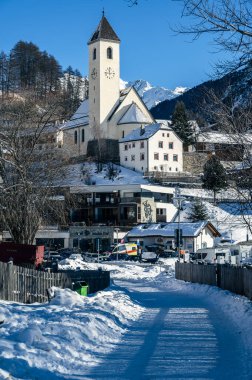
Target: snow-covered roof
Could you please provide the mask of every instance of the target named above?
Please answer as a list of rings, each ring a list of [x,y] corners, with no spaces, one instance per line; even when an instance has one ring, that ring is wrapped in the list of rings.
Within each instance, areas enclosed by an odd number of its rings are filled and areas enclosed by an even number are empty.
[[[149,139],[151,137],[161,128],[164,129],[164,126],[161,124],[157,123],[153,123],[153,124],[146,125],[142,127],[135,129],[128,134],[128,135],[123,138],[122,137],[119,141],[119,143],[124,143],[129,141],[133,141]]]
[[[178,223],[155,223],[153,224],[143,224],[133,228],[132,230],[128,232],[127,237],[145,237],[149,236],[174,237],[175,231],[178,227]],[[210,222],[204,221],[199,222],[194,222],[196,223],[188,222],[180,222],[180,228],[183,232],[182,233],[184,237],[197,237],[206,226],[210,228],[215,236],[220,236],[219,232],[215,228]]]
[[[242,135],[236,134],[231,134],[215,132],[207,132],[205,133],[201,133],[197,135],[197,141],[199,142],[208,143],[229,144],[238,144],[243,143],[251,144],[252,142],[252,134],[240,134]]]
[[[128,108],[124,114],[119,121],[118,124],[138,123],[147,123],[149,122],[149,118],[145,115],[137,105],[135,102],[132,102],[132,103]]]
[[[61,126],[62,131],[63,130],[77,127],[81,125],[87,125],[89,122],[89,100],[87,99],[85,99],[81,104],[77,110],[71,118],[71,119]]]

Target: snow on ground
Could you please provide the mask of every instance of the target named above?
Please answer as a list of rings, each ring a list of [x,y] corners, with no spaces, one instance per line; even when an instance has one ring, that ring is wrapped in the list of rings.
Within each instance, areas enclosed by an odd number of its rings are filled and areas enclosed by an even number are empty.
[[[113,185],[138,184],[146,184],[149,182],[145,179],[144,179],[142,174],[123,167],[118,165],[112,164],[115,171],[115,176],[109,180],[108,175],[108,165],[104,163],[101,171],[97,171],[97,165],[94,163],[84,163],[80,164],[74,164],[66,166],[63,172],[60,173],[60,177],[54,181],[54,186],[79,186],[102,185]]]
[[[205,206],[209,217],[209,221],[211,221],[222,235],[222,237],[228,237],[234,240],[239,241],[247,241],[247,233],[250,240],[252,237],[246,227],[243,216],[241,215],[240,206],[238,202],[226,203],[220,203],[216,206],[209,202],[203,201],[203,203]],[[183,209],[180,213],[180,220],[184,222],[188,222],[190,213],[191,205],[191,201],[184,201]],[[251,211],[248,206],[248,210],[243,211],[246,219],[252,222],[252,218]]]
[[[223,318],[232,318],[234,324],[238,330],[238,338],[243,340],[248,350],[252,347],[251,323],[252,319],[252,303],[247,299],[216,288],[204,285],[191,284],[175,280],[174,275],[174,259],[163,259],[160,263],[153,265],[149,264],[139,265],[133,262],[86,263],[78,261],[77,265],[70,259],[67,264],[69,268],[82,267],[86,269],[96,269],[100,267],[111,272],[112,284],[110,288],[87,297],[82,297],[68,289],[63,290],[55,288],[55,298],[49,303],[27,305],[2,301],[0,308],[0,320],[4,318],[4,323],[0,325],[0,349],[1,353],[0,370],[0,379],[66,379],[75,378],[84,379],[83,374],[89,369],[94,373],[103,359],[118,346],[125,335],[142,317],[146,318],[146,310],[144,304],[144,295],[141,297],[141,289],[147,289],[151,292],[155,292],[155,299],[170,293],[181,295],[187,299],[196,294],[203,299],[207,300],[223,312]],[[139,287],[138,299],[134,299],[133,294],[128,284]],[[95,375],[87,378],[97,378]],[[186,373],[183,378],[188,378]],[[108,362],[102,365],[108,366]]]

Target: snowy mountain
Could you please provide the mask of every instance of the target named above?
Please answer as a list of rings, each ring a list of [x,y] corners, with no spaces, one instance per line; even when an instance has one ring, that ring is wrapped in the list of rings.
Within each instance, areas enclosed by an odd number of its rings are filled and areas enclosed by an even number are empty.
[[[177,87],[173,90],[167,89],[163,87],[157,86],[153,86],[148,82],[144,80],[139,79],[134,81],[126,82],[122,80],[121,81],[121,87],[122,89],[127,87],[134,86],[145,103],[146,105],[149,109],[162,102],[166,100],[170,100],[182,94],[189,89],[185,87]]]
[[[233,105],[238,105],[245,108],[250,107],[251,97],[252,73],[251,65],[249,65],[242,70],[231,72],[218,79],[207,81],[198,85],[179,95],[179,96],[176,100],[171,98],[161,102],[152,108],[151,112],[156,119],[170,119],[175,107],[177,101],[183,101],[188,111],[213,124],[219,120],[215,120],[214,115],[218,115],[216,111],[217,104],[216,99],[219,99],[225,103],[229,104],[231,100]]]

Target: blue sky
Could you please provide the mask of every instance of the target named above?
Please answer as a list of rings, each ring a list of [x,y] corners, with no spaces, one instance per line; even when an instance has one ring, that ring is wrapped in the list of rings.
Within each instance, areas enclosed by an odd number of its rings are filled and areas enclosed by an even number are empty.
[[[0,49],[8,53],[18,40],[32,42],[40,48],[55,56],[64,69],[69,65],[78,70],[85,76],[88,72],[88,55],[87,42],[99,22],[104,7],[106,16],[121,40],[121,78],[125,80],[144,79],[155,85],[160,85],[172,89],[178,86],[192,87],[208,79],[212,71],[212,65],[220,58],[220,54],[212,53],[216,50],[208,36],[191,43],[188,36],[177,36],[169,28],[181,21],[181,2],[170,0],[139,0],[139,6],[128,7],[127,0],[0,0]]]

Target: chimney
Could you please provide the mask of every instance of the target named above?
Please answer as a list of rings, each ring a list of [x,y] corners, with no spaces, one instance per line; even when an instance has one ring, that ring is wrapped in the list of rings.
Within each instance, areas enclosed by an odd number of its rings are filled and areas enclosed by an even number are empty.
[[[144,135],[145,131],[145,127],[144,129],[143,125],[141,125],[140,130],[140,136]]]

